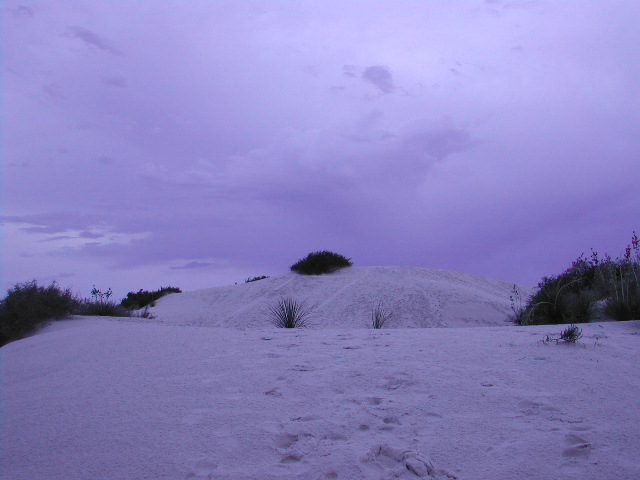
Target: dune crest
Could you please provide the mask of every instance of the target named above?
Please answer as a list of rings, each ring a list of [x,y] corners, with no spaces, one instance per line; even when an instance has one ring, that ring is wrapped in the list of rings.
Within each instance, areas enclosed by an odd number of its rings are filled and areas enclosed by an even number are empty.
[[[509,297],[513,284],[496,280],[458,272],[414,267],[395,267],[348,267],[328,275],[308,276],[290,273],[254,282],[212,288],[170,295],[159,300],[151,310],[156,319],[150,321],[168,324],[253,328],[270,327],[268,308],[282,297],[290,297],[304,303],[311,312],[309,323],[310,328],[366,328],[370,326],[370,318],[372,307],[381,301],[394,318],[386,326],[393,328],[503,326],[511,324],[508,318],[511,308]],[[531,289],[521,286],[523,293],[528,293]]]

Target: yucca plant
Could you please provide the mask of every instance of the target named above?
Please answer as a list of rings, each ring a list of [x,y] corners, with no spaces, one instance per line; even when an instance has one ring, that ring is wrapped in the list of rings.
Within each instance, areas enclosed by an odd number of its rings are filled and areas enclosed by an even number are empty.
[[[274,325],[279,328],[299,328],[305,326],[310,312],[308,310],[304,305],[291,298],[284,297],[279,300],[277,304],[269,308],[269,315]]]
[[[384,305],[382,301],[379,301],[376,306],[372,309],[371,316],[372,327],[375,329],[382,329],[385,324],[394,316]]]

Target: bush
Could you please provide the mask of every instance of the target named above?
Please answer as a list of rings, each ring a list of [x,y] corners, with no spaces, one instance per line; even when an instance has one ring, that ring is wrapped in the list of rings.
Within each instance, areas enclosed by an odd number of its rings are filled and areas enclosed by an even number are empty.
[[[614,295],[607,299],[604,308],[605,315],[613,319],[621,321],[636,320],[640,319],[640,288],[634,288],[627,291],[626,295]]]
[[[85,299],[78,304],[73,313],[77,315],[92,316],[102,316],[123,317],[127,317],[131,316],[131,312],[127,309],[111,301],[94,301],[89,299]]]
[[[339,254],[328,251],[319,251],[308,254],[305,258],[300,260],[290,267],[291,271],[306,275],[317,275],[331,273],[339,269],[353,265],[352,264],[351,260]]]
[[[77,306],[78,302],[69,289],[62,289],[54,282],[46,287],[37,285],[36,280],[29,282],[19,283],[9,289],[6,296],[0,303],[0,346],[23,337],[43,322],[50,319],[59,319],[70,315]]]
[[[249,283],[265,279],[269,278],[268,276],[262,275],[263,276],[250,277],[246,279],[244,283]]]
[[[624,255],[614,260],[606,254],[602,259],[593,251],[590,259],[585,259],[582,254],[563,274],[552,277],[544,277],[538,285],[538,290],[529,300],[527,305],[523,308],[516,290],[512,291],[511,299],[513,313],[510,317],[519,325],[542,324],[575,323],[589,322],[598,314],[603,313],[612,319],[621,320],[640,319],[640,241],[634,231],[631,243],[626,247]]]
[[[129,292],[126,297],[121,301],[120,306],[130,310],[137,310],[149,305],[153,307],[152,303],[164,296],[171,293],[182,293],[181,289],[168,286],[170,287],[162,287],[155,291],[148,291],[140,289],[138,292]]]
[[[92,299],[85,299],[79,303],[73,313],[78,315],[95,316],[105,316],[126,317],[131,316],[129,311],[125,308],[109,300],[113,293],[110,288],[104,292],[98,289],[94,285],[91,291]]]
[[[533,295],[525,309],[514,310],[514,318],[519,325],[546,324],[584,323],[591,321],[594,313],[593,309],[597,296],[585,287],[585,283],[580,277],[576,277],[573,272],[569,271],[555,277],[545,277],[538,285],[539,290]]]
[[[269,312],[272,321],[277,328],[297,328],[304,327],[309,316],[309,312],[304,305],[291,298],[281,298],[275,306],[270,307]]]

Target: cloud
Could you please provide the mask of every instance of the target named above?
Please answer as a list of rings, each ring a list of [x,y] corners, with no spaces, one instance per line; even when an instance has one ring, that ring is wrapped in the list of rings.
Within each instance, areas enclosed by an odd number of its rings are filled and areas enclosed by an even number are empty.
[[[407,2],[371,23],[354,5],[338,20],[330,7],[310,6],[325,13],[313,16],[296,2],[274,2],[264,17],[242,2],[160,3],[152,10],[137,2],[88,2],[80,8],[38,8],[39,3],[14,0],[34,8],[34,19],[7,12],[8,48],[7,126],[5,196],[6,253],[14,279],[29,271],[73,270],[95,277],[95,267],[117,265],[110,272],[141,271],[200,278],[205,285],[225,266],[277,272],[313,249],[336,248],[359,262],[386,262],[445,267],[483,261],[491,267],[488,251],[502,252],[517,229],[519,246],[549,228],[548,212],[565,212],[550,229],[565,230],[576,210],[592,212],[583,222],[613,232],[609,215],[626,231],[637,196],[613,204],[611,213],[594,214],[581,195],[593,198],[599,181],[613,192],[623,190],[637,170],[638,81],[631,40],[639,36],[629,14],[608,6],[590,7],[576,17],[574,8],[553,5],[536,11],[502,9],[503,2],[478,8],[434,5],[430,2]],[[461,255],[463,234],[472,232],[485,247],[482,255]],[[67,246],[66,254],[23,263],[23,252],[47,254]],[[598,43],[576,33],[600,31]],[[516,270],[505,254],[502,266]]]
[[[100,238],[104,238],[105,235],[100,233],[85,231],[81,231],[78,236],[81,238],[95,239]]]
[[[67,35],[80,40],[105,52],[118,56],[123,56],[124,53],[110,44],[110,42],[93,32],[83,27],[77,26],[67,26]]]
[[[387,67],[381,66],[371,66],[366,68],[362,74],[362,79],[372,84],[381,90],[384,94],[393,92],[395,89],[391,72]]]
[[[343,65],[343,76],[354,78],[357,76],[358,69],[359,68],[353,65]]]
[[[193,261],[185,264],[181,266],[174,266],[170,267],[171,269],[176,270],[180,270],[185,269],[183,270],[199,269],[211,267],[215,265],[214,263],[208,262],[199,262]]]
[[[40,233],[49,234],[66,233],[75,230],[89,231],[90,227],[99,223],[103,220],[103,217],[94,215],[83,215],[78,213],[68,212],[62,212],[58,213],[49,213],[35,214],[16,216],[0,216],[0,223],[31,225],[20,228],[27,233]]]
[[[125,88],[127,85],[127,81],[125,77],[119,76],[112,76],[114,77],[110,77],[103,79],[103,83],[108,86],[121,88]]]
[[[34,15],[33,9],[30,7],[22,5],[19,5],[14,8],[11,8],[10,11],[12,14],[18,17],[33,17]]]
[[[473,145],[469,131],[463,128],[459,128],[452,125],[446,121],[431,125],[427,127],[419,124],[406,135],[406,144],[416,149],[417,152],[423,152],[430,157],[436,160],[441,160],[455,153],[463,151],[467,149]]]

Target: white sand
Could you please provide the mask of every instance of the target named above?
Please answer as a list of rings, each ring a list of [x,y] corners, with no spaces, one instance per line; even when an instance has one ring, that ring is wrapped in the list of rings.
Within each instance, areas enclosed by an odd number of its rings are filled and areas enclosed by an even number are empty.
[[[472,315],[465,306],[480,309],[482,324],[504,321],[488,314],[491,307],[499,311],[510,302],[497,300],[505,284],[466,275],[418,269],[365,267],[315,279],[290,275],[247,284],[175,295],[157,302],[157,320],[135,321],[85,318],[53,323],[39,334],[0,348],[2,371],[1,479],[404,479],[640,479],[640,321],[581,325],[585,336],[575,345],[541,343],[545,335],[561,332],[563,326],[515,327],[365,329],[368,312],[360,310],[383,292],[420,302],[418,278],[433,278],[425,301],[437,325],[467,325]],[[247,292],[255,290],[276,299],[282,291],[318,307],[313,328],[294,330],[275,329],[256,313],[264,306]],[[428,315],[408,318],[413,307],[406,305],[395,327],[430,325]],[[230,325],[218,312],[244,319],[243,329],[184,326],[191,323]],[[351,313],[326,322],[326,310]],[[362,303],[351,312],[347,307],[349,294]]]
[[[497,326],[510,325],[508,318],[511,307],[509,297],[513,284],[457,272],[413,267],[349,267],[329,275],[307,276],[290,273],[250,283],[220,287],[167,296],[159,300],[153,311],[155,323],[250,328],[269,326],[268,309],[282,297],[290,297],[305,304],[311,312],[310,326],[314,328],[365,328],[369,326],[372,306],[382,301],[387,309],[395,314],[389,327],[434,327]],[[530,293],[530,288],[520,287],[524,293]]]

